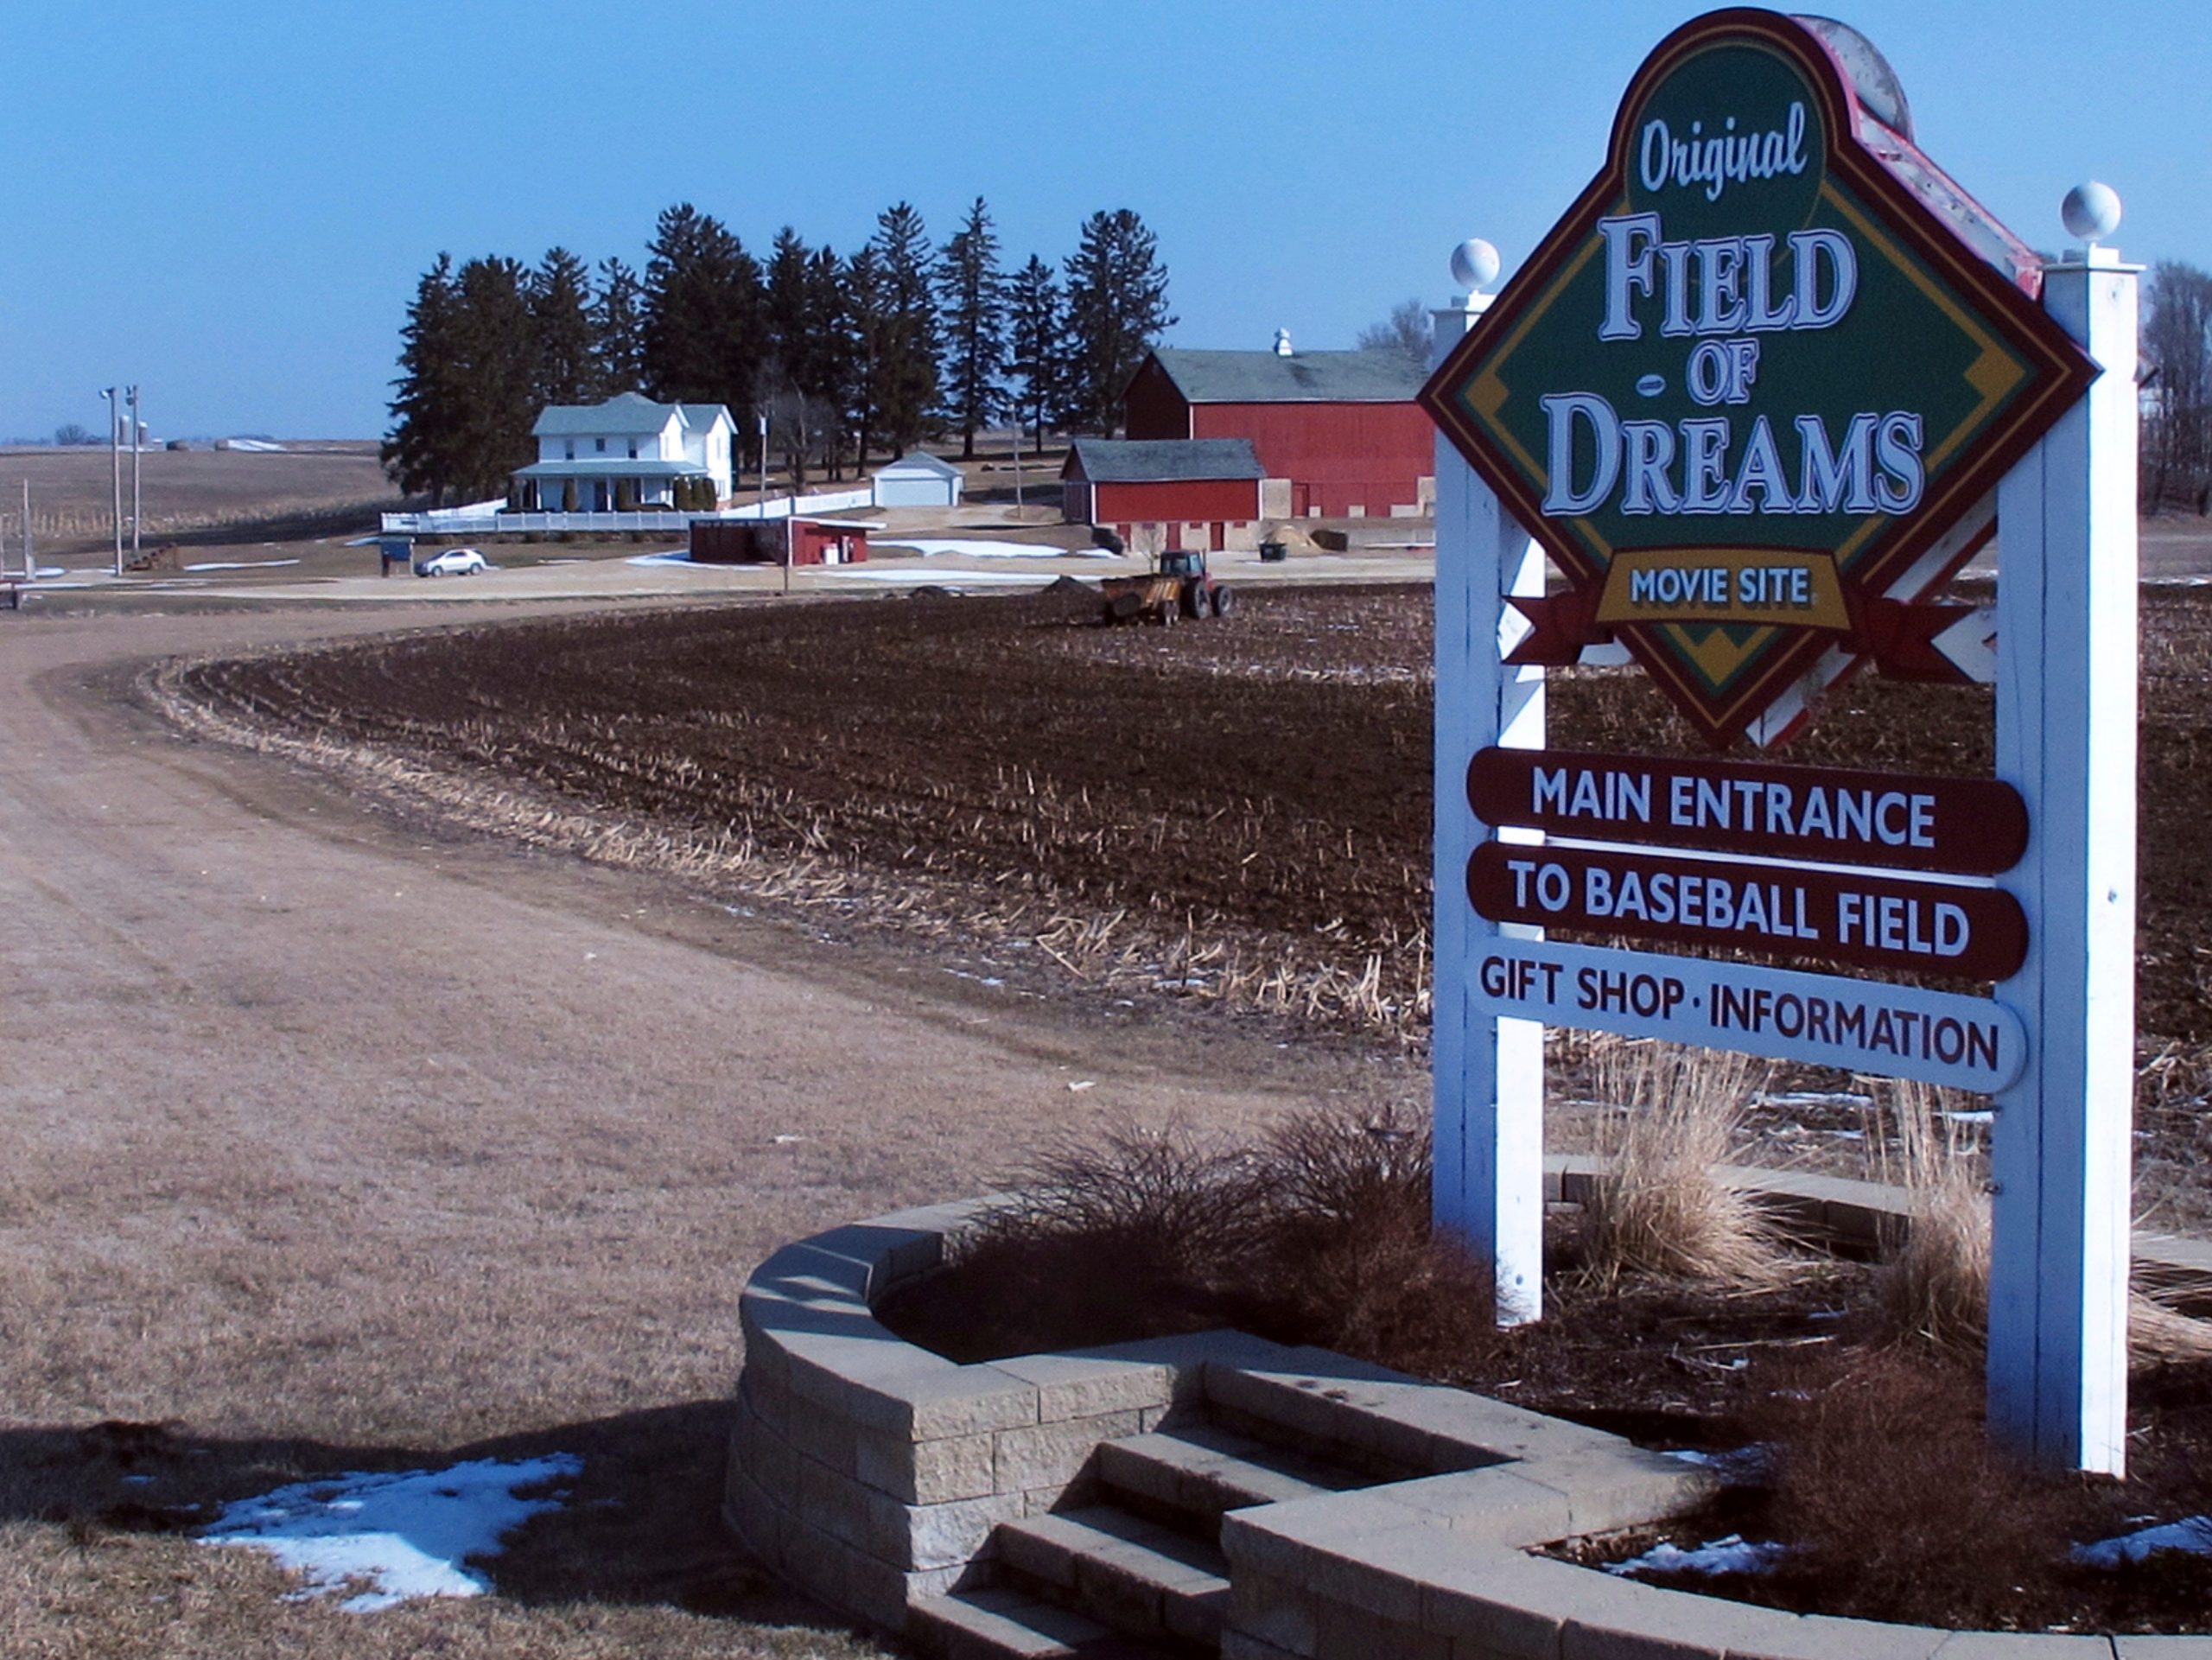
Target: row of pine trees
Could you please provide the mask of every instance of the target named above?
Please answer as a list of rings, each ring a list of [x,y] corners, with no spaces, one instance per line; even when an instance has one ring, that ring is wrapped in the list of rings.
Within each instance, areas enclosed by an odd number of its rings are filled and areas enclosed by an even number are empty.
[[[1096,212],[1082,224],[1077,249],[1057,268],[1037,256],[1008,271],[985,202],[978,197],[950,238],[935,245],[918,210],[903,201],[880,213],[872,239],[848,257],[782,229],[763,264],[724,224],[684,203],[660,214],[642,274],[617,258],[590,269],[564,248],[551,249],[534,268],[499,255],[455,264],[443,253],[423,277],[407,314],[385,465],[403,490],[442,501],[500,495],[513,469],[535,458],[530,429],[544,404],[590,403],[632,389],[659,400],[728,404],[747,444],[766,413],[772,453],[801,489],[811,476],[838,480],[877,453],[902,454],[925,436],[957,432],[969,457],[977,431],[1007,418],[1034,429],[1112,432],[1119,394],[1152,344],[1173,323],[1155,238],[1133,211]]]

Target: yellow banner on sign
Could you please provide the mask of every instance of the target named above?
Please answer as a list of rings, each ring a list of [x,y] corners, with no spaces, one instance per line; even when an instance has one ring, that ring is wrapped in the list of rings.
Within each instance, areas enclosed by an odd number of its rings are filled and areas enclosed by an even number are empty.
[[[1628,550],[1615,554],[1610,564],[1596,614],[1597,622],[1711,622],[1789,626],[1847,631],[1851,625],[1840,572],[1833,556],[1824,552],[1743,549]]]

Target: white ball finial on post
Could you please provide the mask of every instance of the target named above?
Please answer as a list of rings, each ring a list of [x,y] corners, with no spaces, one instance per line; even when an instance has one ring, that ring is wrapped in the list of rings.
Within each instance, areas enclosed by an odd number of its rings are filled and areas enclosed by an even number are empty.
[[[1478,238],[1471,238],[1454,247],[1449,263],[1454,281],[1468,291],[1471,301],[1496,282],[1503,264],[1498,251],[1491,243]]]
[[[2117,193],[2101,182],[2092,181],[2076,186],[2068,193],[2062,206],[2062,219],[2069,235],[2092,245],[2107,239],[2115,232],[2122,218],[2122,204]]]

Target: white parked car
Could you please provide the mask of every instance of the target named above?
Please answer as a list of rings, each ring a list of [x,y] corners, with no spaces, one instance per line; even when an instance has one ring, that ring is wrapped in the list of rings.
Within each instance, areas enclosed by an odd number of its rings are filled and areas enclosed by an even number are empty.
[[[490,568],[480,550],[473,547],[454,547],[418,560],[414,567],[417,576],[429,577],[440,576],[481,574]]]

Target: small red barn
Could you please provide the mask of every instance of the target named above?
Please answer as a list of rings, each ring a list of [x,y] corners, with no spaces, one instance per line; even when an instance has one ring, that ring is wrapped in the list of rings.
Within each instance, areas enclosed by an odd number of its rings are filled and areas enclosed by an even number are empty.
[[[703,563],[831,564],[865,562],[868,557],[868,531],[879,526],[862,522],[799,517],[764,519],[693,519],[690,528],[690,559]]]
[[[1433,511],[1435,429],[1414,399],[1426,377],[1420,364],[1395,351],[1229,351],[1160,348],[1147,355],[1124,393],[1124,429],[1131,440],[1249,439],[1264,468],[1266,517],[1415,517]]]
[[[1250,550],[1257,545],[1262,469],[1249,442],[1242,439],[1128,441],[1078,438],[1072,441],[1063,470],[1064,517],[1071,522],[1111,527],[1130,550],[1149,553],[1175,549]]]

